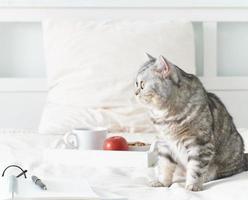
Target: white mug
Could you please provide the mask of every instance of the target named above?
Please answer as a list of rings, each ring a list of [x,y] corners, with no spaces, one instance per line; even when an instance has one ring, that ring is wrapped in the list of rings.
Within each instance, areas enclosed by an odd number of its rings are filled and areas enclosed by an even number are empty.
[[[87,150],[102,150],[104,141],[107,135],[107,129],[103,128],[95,128],[97,129],[89,128],[78,128],[76,129],[71,130],[73,131],[66,133],[63,138],[64,139],[59,140],[55,146],[58,148],[74,149]]]

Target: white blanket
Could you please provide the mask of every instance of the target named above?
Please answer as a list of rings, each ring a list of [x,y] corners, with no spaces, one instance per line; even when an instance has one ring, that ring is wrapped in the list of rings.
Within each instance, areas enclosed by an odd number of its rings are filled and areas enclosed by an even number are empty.
[[[157,200],[161,199],[176,200],[202,199],[211,200],[221,200],[219,199],[231,200],[235,199],[242,200],[247,200],[248,194],[248,172],[244,172],[240,174],[224,179],[208,183],[204,185],[204,191],[198,192],[192,192],[186,191],[183,187],[183,183],[175,183],[169,188],[153,188],[148,186],[149,179],[152,175],[153,169],[141,168],[103,168],[99,166],[94,168],[90,167],[67,165],[66,160],[64,165],[46,163],[42,161],[42,154],[44,149],[53,146],[55,140],[59,138],[59,135],[22,134],[24,133],[16,134],[0,134],[0,169],[2,170],[6,165],[15,163],[20,165],[29,170],[29,174],[35,174],[38,176],[68,178],[72,179],[77,178],[87,179],[95,191],[99,195],[103,194],[114,193],[126,197],[131,200]]]

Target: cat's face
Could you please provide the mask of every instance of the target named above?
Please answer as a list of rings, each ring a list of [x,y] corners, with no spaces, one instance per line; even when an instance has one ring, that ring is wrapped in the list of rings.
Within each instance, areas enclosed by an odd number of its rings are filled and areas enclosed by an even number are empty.
[[[157,59],[152,57],[153,56],[148,55],[149,61],[147,62],[140,68],[136,78],[135,87],[135,94],[139,102],[144,105],[150,108],[155,108],[160,109],[167,104],[169,100],[173,95],[175,89],[175,85],[178,80],[177,72],[173,68],[172,64],[168,62],[165,58],[161,56]]]

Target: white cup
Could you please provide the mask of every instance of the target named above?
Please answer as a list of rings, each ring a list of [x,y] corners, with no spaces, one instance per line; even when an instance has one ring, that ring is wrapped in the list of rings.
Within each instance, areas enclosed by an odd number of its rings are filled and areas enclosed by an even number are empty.
[[[65,134],[63,138],[64,139],[59,140],[56,145],[56,148],[65,148],[70,149],[89,150],[102,150],[104,141],[107,135],[107,129],[103,128],[98,128],[94,129],[90,128],[77,128],[68,133]]]

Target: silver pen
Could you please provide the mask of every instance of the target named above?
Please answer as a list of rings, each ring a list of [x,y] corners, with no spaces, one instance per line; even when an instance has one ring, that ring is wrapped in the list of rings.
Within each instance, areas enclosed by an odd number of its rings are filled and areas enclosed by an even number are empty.
[[[47,188],[45,184],[37,177],[35,176],[33,176],[31,177],[33,182],[43,190],[47,190]]]

